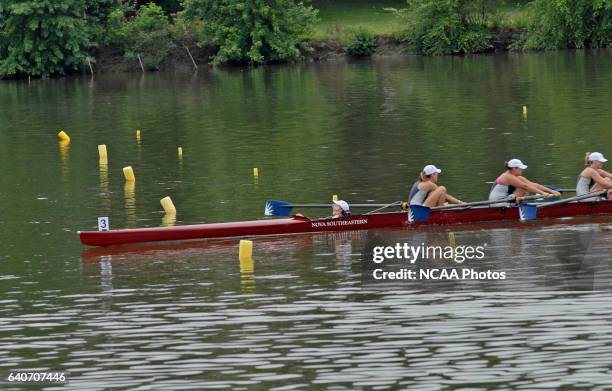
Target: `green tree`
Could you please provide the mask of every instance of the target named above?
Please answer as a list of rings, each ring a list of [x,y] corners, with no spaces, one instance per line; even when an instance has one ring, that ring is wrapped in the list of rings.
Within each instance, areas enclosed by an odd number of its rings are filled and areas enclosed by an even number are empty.
[[[146,67],[150,69],[158,69],[159,66],[169,55],[174,46],[169,26],[168,18],[163,9],[159,6],[153,3],[149,3],[139,9],[137,15],[126,25],[127,35],[127,45],[126,56],[135,58],[140,54]]]
[[[487,24],[492,16],[494,4],[491,0],[408,0],[408,9],[393,10],[408,21],[408,27],[405,35],[416,47],[420,52],[430,55],[457,54],[480,52],[490,48],[490,35],[487,28]]]
[[[284,61],[298,58],[301,54],[309,50],[308,41],[317,11],[312,8],[294,0],[184,0],[185,15],[188,19],[204,21],[204,35],[210,37],[211,43],[218,46],[219,50],[214,60],[215,64],[228,62],[237,63],[249,62],[259,64],[271,61]]]
[[[372,55],[376,50],[377,46],[376,37],[371,32],[363,28],[359,28],[351,33],[348,43],[345,49],[348,55],[356,57],[364,57]]]
[[[124,3],[137,9],[150,3],[154,3],[161,7],[167,15],[173,14],[182,10],[182,4],[181,0],[136,0],[126,1],[124,0]]]
[[[172,14],[178,12],[182,9],[182,6],[181,1],[177,0],[155,0],[154,2],[162,8],[166,14]]]
[[[134,59],[140,56],[145,66],[149,69],[157,69],[161,63],[168,57],[171,51],[175,46],[171,34],[168,18],[162,8],[154,3],[150,3],[139,8],[135,16],[129,20],[126,16],[126,11],[131,11],[131,8],[121,7],[114,10],[109,17],[104,42],[109,45],[116,45],[122,48],[126,57]]]
[[[520,42],[518,46],[527,49],[544,49],[587,48],[605,47],[610,46],[612,39],[612,0],[534,0],[530,6],[530,14],[531,20],[526,33],[524,41]]]
[[[108,11],[115,1],[107,0],[0,0],[0,77],[15,77],[28,75],[37,76],[46,76],[65,73],[71,70],[76,70],[84,64],[87,58],[87,50],[95,44],[93,38],[96,34]]]

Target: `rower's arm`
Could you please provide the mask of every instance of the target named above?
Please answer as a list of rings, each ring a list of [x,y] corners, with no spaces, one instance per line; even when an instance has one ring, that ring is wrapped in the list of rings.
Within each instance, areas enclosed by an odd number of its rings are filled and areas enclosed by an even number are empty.
[[[535,183],[533,183],[534,185],[540,189],[540,193],[543,194],[549,194],[560,195],[560,193],[553,190],[545,186]]]
[[[612,173],[610,173],[602,169],[598,170],[596,170],[601,176],[605,178],[609,178],[612,179]]]
[[[551,194],[560,195],[559,193],[547,187],[534,182],[532,182],[527,179],[523,177],[520,177],[521,180],[528,184],[534,189],[536,189],[535,191],[531,190],[530,191],[535,193],[544,194]]]
[[[434,183],[430,181],[420,182],[419,189],[421,190],[428,193],[433,192],[438,186]]]
[[[542,193],[542,190],[538,187],[537,187],[535,183],[531,182],[523,177],[518,177],[510,175],[505,178],[505,179],[508,184],[520,189],[525,190],[531,193]],[[550,193],[550,189],[546,189],[548,190],[544,191],[545,194]]]
[[[603,177],[598,170],[594,170],[591,174],[591,179],[593,179],[593,181],[601,186],[605,189],[612,189],[612,181],[606,179],[611,177]]]

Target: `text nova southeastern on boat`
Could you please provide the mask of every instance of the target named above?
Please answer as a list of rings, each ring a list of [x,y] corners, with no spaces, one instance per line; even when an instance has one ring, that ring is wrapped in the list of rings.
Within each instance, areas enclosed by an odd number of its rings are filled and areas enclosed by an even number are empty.
[[[345,226],[358,225],[368,225],[368,218],[361,218],[363,219],[347,220],[342,220],[320,221],[315,221],[311,223],[312,228],[329,227]]]

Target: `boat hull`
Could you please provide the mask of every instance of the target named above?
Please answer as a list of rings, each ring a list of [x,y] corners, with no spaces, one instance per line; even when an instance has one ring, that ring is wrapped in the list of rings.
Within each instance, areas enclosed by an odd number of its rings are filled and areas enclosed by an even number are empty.
[[[409,221],[409,213],[399,212],[349,216],[341,218],[312,220],[301,216],[295,216],[291,218],[224,223],[189,225],[182,226],[130,229],[106,231],[84,231],[79,233],[81,242],[90,246],[103,246],[136,243],[201,239],[262,236],[305,233],[362,230],[384,228],[415,228],[427,226],[464,224],[494,221],[519,220],[519,212],[517,207],[486,207],[460,210],[450,210],[432,211],[427,221],[415,222]],[[538,219],[565,218],[580,216],[598,216],[612,214],[612,201],[599,201],[562,204],[538,210]]]

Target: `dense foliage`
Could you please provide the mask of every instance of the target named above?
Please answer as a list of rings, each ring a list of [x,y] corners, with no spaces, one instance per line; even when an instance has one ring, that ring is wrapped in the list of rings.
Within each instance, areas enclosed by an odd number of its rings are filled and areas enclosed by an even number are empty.
[[[218,46],[219,50],[213,63],[254,63],[259,64],[271,61],[281,61],[295,59],[308,49],[308,42],[312,26],[316,18],[316,11],[312,8],[294,0],[186,0],[184,15],[191,20],[199,20],[204,21],[204,34],[209,37],[212,44]]]
[[[610,46],[612,39],[612,0],[533,0],[530,9],[531,20],[524,41],[518,45],[524,48],[533,49],[597,48]]]
[[[127,8],[118,8],[109,15],[105,44],[120,46],[128,58],[135,59],[140,56],[145,66],[149,69],[157,69],[161,63],[167,58],[174,46],[167,16],[161,7],[152,2],[138,9],[136,15],[128,20],[126,13]]]
[[[408,20],[408,28],[405,35],[416,47],[422,53],[432,55],[471,53],[484,51],[490,47],[490,35],[486,25],[491,15],[492,5],[490,0],[409,0],[407,9],[395,11],[401,16]]]
[[[0,77],[45,76],[62,74],[79,69],[94,59],[89,55],[96,46],[119,48],[126,57],[134,60],[139,56],[147,69],[157,69],[172,53],[176,47],[196,44],[216,46],[218,50],[213,63],[264,63],[296,59],[309,50],[309,42],[313,36],[312,28],[318,12],[300,0],[11,0],[0,0]],[[433,55],[481,52],[491,47],[491,33],[501,26],[499,9],[510,6],[517,11],[513,17],[520,20],[520,28],[527,27],[522,39],[514,44],[515,48],[528,49],[594,48],[610,46],[612,39],[612,0],[407,0],[408,8],[394,11],[404,19],[406,29],[399,37],[411,42],[421,53]],[[342,39],[347,54],[353,56],[369,56],[376,50],[376,35],[358,27]]]
[[[349,41],[346,47],[346,51],[348,55],[356,57],[363,57],[372,55],[376,50],[377,47],[376,38],[372,33],[365,29],[359,29],[351,34]]]
[[[152,2],[156,4],[162,8],[166,14],[172,14],[178,12],[182,9],[182,5],[180,0],[154,0]],[[147,3],[151,2],[151,1],[146,0],[142,2],[140,3]]]
[[[27,76],[46,76],[56,74],[63,74],[70,70],[76,70],[87,61],[87,50],[95,45],[94,38],[99,32],[100,24],[114,5],[114,0],[0,0],[0,77]]]

